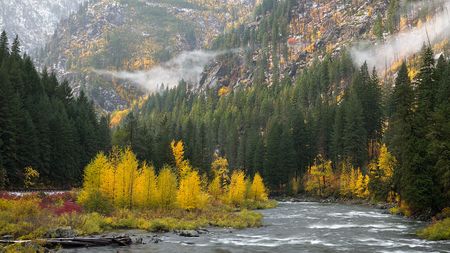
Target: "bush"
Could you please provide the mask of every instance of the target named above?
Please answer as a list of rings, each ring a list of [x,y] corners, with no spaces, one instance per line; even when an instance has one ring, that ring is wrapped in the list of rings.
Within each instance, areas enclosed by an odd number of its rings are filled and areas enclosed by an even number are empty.
[[[112,204],[107,197],[103,196],[99,191],[95,191],[95,192],[90,193],[86,196],[80,196],[79,201],[79,202],[87,211],[92,212],[97,212],[103,214],[107,214],[111,213],[113,209],[113,205]]]
[[[419,231],[418,232],[417,234],[421,237],[425,239],[432,240],[449,240],[450,238],[450,218],[449,218],[444,219],[444,220],[436,222],[425,228]]]
[[[441,212],[436,215],[436,217],[439,221],[440,220],[447,218],[450,218],[450,207],[445,207],[447,208],[444,208]]]
[[[80,217],[81,222],[80,227],[77,228],[78,232],[80,232],[80,234],[90,235],[91,234],[97,234],[103,232],[105,225],[106,225],[104,217],[99,214],[100,213],[93,213],[87,214]]]
[[[410,217],[412,214],[408,205],[404,203],[401,203],[400,206],[396,206],[389,209],[390,213],[396,215],[402,215],[408,217]]]
[[[41,246],[36,243],[31,242],[31,243],[18,244],[14,244],[7,246],[6,247],[2,249],[0,247],[0,252],[11,253],[15,253],[19,252],[26,253],[42,253],[47,252],[49,251],[45,248]]]
[[[10,234],[17,237],[21,236],[27,238],[40,235],[50,224],[52,214],[45,210],[39,208],[39,200],[34,198],[24,198],[20,199],[0,199],[0,235]]]
[[[210,224],[214,226],[225,227],[230,227],[240,229],[252,227],[260,227],[262,224],[262,214],[244,209],[241,212],[237,213],[223,214],[223,216],[211,218]]]

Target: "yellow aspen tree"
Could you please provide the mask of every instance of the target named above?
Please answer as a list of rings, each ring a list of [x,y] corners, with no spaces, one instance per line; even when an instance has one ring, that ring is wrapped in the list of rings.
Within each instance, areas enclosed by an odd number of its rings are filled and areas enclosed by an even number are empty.
[[[291,180],[290,184],[291,192],[291,193],[295,195],[299,193],[301,184],[301,179],[298,177],[293,177]]]
[[[356,184],[358,177],[358,175],[357,170],[356,170],[353,168],[351,168],[350,172],[349,189],[353,197],[356,191]]]
[[[362,198],[368,198],[370,195],[369,185],[370,181],[370,177],[367,175],[364,176],[363,186],[364,190],[362,194]]]
[[[79,203],[84,204],[92,196],[99,193],[101,183],[100,182],[101,177],[100,176],[102,171],[108,164],[108,160],[104,153],[99,153],[87,166],[84,171],[83,187],[78,197]]]
[[[29,166],[24,169],[24,187],[28,189],[36,185],[38,178],[39,180],[39,175],[40,175],[38,171],[30,166]]]
[[[357,175],[356,179],[354,195],[359,198],[361,198],[365,190],[364,187],[364,177],[359,169],[357,171]]]
[[[104,166],[100,174],[100,190],[102,194],[110,200],[113,205],[114,205],[114,191],[116,175],[115,176],[116,171],[115,167],[114,167],[111,162],[108,158],[108,163]]]
[[[229,174],[228,163],[227,159],[219,156],[215,155],[215,158],[211,165],[211,170],[213,174],[213,179],[209,185],[208,188],[208,192],[213,198],[213,199],[217,200],[223,197],[224,194],[228,187],[229,181]]]
[[[135,182],[135,201],[140,207],[147,208],[152,208],[157,206],[157,181],[154,168],[153,166],[149,166],[144,162],[141,167],[139,175]]]
[[[134,207],[144,208],[145,206],[145,184],[144,173],[142,169],[141,169],[138,174],[134,182]]]
[[[316,176],[314,175],[317,174],[316,170],[318,169],[314,165],[310,167],[304,177],[305,185],[305,191],[310,192],[308,193],[318,194],[320,186],[320,181],[318,181]]]
[[[173,156],[174,156],[175,164],[179,170],[184,160],[184,143],[181,141],[176,142],[174,139],[171,143],[171,148]]]
[[[201,176],[201,190],[205,192],[206,193],[207,193],[209,184],[209,180],[208,175],[205,171]]]
[[[307,178],[306,187],[305,187],[307,191],[312,192],[320,196],[324,195],[325,191],[329,188],[333,177],[332,166],[331,161],[324,160],[322,156],[318,155],[313,166],[309,170]]]
[[[225,158],[216,155],[214,160],[211,165],[211,169],[214,175],[214,177],[218,177],[219,178],[222,189],[225,189],[229,183],[230,180],[229,175],[229,168],[228,160]]]
[[[246,189],[245,175],[243,171],[237,170],[232,173],[232,174],[228,192],[228,202],[233,205],[237,206],[241,206],[244,202],[245,199]]]
[[[268,195],[267,190],[263,182],[263,180],[259,173],[256,173],[253,179],[253,181],[250,188],[249,195],[249,199],[251,199],[257,201],[267,201],[268,199]]]
[[[117,166],[117,174],[116,172],[117,178],[117,205],[120,207],[124,207],[133,208],[133,197],[134,191],[133,193],[134,182],[138,175],[138,162],[136,157],[134,153],[128,148],[122,153],[120,161]]]
[[[218,200],[222,197],[223,193],[222,187],[221,185],[221,181],[219,177],[214,177],[214,178],[211,182],[208,187],[208,193],[212,196],[214,200]]]
[[[340,195],[346,197],[350,197],[352,194],[350,187],[351,185],[351,178],[352,168],[350,163],[346,162],[342,162],[341,166],[340,185]]]
[[[201,188],[201,180],[199,175],[197,171],[193,171],[180,180],[180,185],[177,194],[177,203],[180,208],[186,210],[201,209],[205,207],[207,203],[207,198]]]
[[[169,209],[174,207],[176,201],[177,191],[177,179],[175,175],[172,171],[170,167],[165,166],[160,172],[158,176],[157,188],[158,206],[162,208]]]
[[[173,154],[176,166],[178,169],[180,178],[182,178],[189,174],[192,170],[192,168],[190,165],[188,160],[185,160],[184,155],[184,143],[181,141],[175,142],[177,141],[172,141],[171,144],[172,154]]]
[[[110,170],[107,170],[105,176],[106,177],[110,178],[111,182],[111,184],[109,187],[107,186],[110,190],[109,190],[108,194],[112,200],[112,204],[113,206],[117,206],[117,202],[118,190],[117,188],[119,184],[117,167],[121,159],[123,151],[117,146],[113,146],[111,151],[108,157],[109,159]]]
[[[380,149],[380,153],[378,161],[378,166],[379,168],[382,172],[382,181],[386,182],[392,178],[395,166],[397,161],[396,160],[394,156],[388,151],[387,147],[384,143]]]

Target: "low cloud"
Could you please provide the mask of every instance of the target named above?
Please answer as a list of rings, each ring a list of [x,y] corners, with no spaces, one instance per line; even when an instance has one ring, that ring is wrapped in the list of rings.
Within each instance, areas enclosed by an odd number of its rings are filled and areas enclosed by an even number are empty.
[[[196,50],[194,51],[184,51],[172,59],[148,70],[131,72],[127,71],[94,70],[95,73],[120,79],[132,81],[136,83],[151,92],[158,90],[163,83],[165,87],[175,87],[181,79],[191,83],[197,84],[199,81],[205,66],[211,61],[218,56],[230,51],[214,51]]]
[[[427,22],[422,24],[420,28],[416,27],[404,32],[401,32],[389,38],[384,42],[377,45],[368,46],[367,44],[361,43],[351,49],[351,53],[354,63],[359,66],[363,64],[366,61],[369,67],[376,67],[379,71],[383,71],[387,67],[389,68],[395,61],[408,58],[410,56],[420,51],[424,44],[428,44],[429,40],[432,43],[438,40],[450,36],[450,17],[449,12],[450,4],[450,0],[446,0],[442,11],[438,12],[432,19]]]

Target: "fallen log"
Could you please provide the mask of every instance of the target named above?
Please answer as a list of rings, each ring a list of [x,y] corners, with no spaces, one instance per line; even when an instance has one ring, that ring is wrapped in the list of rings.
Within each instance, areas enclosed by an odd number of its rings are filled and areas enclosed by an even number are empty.
[[[21,244],[26,243],[30,243],[34,242],[47,248],[54,248],[58,247],[67,248],[95,247],[102,246],[126,246],[132,244],[132,239],[128,236],[119,236],[117,237],[87,237],[65,238],[38,239],[34,240],[0,240],[0,244],[14,244],[19,243]]]

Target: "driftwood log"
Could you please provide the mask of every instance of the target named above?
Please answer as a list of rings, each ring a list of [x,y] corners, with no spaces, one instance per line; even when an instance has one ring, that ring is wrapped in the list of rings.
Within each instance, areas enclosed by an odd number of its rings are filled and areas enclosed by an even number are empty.
[[[26,240],[0,240],[0,244],[30,243],[35,242],[44,247],[49,248],[54,248],[58,247],[67,248],[93,247],[104,246],[126,246],[132,244],[132,239],[128,236],[119,236],[117,237],[109,237],[87,238],[89,237],[84,238],[80,237],[72,238],[54,238],[48,239]]]

